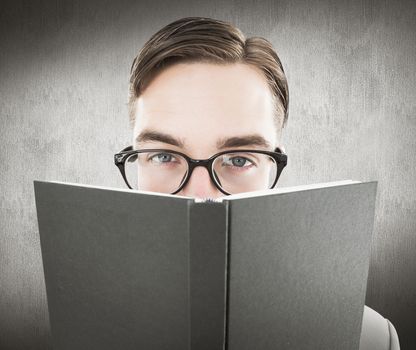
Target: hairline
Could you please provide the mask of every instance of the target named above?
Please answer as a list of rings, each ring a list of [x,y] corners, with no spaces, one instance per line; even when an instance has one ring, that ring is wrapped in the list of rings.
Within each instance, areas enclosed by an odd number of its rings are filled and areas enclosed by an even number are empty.
[[[251,66],[260,71],[265,78],[271,92],[274,124],[278,132],[282,130],[287,123],[289,100],[289,93],[287,79],[281,62],[271,43],[263,37],[251,37],[247,38],[239,28],[227,22],[207,17],[184,17],[166,25],[149,38],[133,61],[130,71],[129,101],[128,106],[130,123],[134,127],[137,110],[137,100],[146,88],[159,73],[174,64],[204,62],[219,65],[229,65],[240,63]]]

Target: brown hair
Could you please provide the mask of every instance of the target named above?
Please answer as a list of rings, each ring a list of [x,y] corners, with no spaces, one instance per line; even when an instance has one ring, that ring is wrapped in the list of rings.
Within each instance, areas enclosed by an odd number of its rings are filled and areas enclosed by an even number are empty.
[[[284,127],[287,121],[289,96],[287,80],[280,60],[269,41],[261,37],[246,38],[240,30],[227,22],[203,17],[187,17],[175,21],[167,25],[151,36],[140,51],[134,60],[131,69],[129,96],[129,109],[130,123],[134,125],[135,111],[135,102],[154,77],[163,69],[175,63],[194,62],[203,62],[220,64],[243,63],[253,65],[262,71],[271,89],[276,113],[275,125],[279,128]]]

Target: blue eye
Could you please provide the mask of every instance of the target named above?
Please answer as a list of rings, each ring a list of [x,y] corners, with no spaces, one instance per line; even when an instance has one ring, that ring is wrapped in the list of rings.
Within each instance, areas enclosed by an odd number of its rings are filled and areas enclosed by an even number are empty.
[[[253,163],[253,162],[248,159],[248,158],[240,156],[226,156],[223,158],[223,162],[222,164],[226,166],[231,166],[237,168],[247,168],[254,164]]]
[[[234,166],[241,167],[245,165],[248,160],[246,158],[240,157],[235,157],[233,158],[232,159],[232,163]]]
[[[152,162],[159,163],[168,163],[172,161],[175,157],[172,154],[168,153],[159,153],[154,155],[149,157],[149,158]]]

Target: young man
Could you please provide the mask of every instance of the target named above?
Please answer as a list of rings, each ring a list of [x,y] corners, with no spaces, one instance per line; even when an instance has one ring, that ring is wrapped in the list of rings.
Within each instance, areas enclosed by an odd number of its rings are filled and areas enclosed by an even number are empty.
[[[130,119],[133,130],[132,146],[124,151],[131,155],[124,163],[119,165],[127,185],[132,188],[202,198],[214,198],[225,195],[274,187],[282,169],[287,164],[281,139],[282,130],[287,121],[289,96],[287,82],[281,62],[269,42],[263,38],[255,37],[246,39],[240,30],[227,23],[207,18],[192,17],[181,19],[167,25],[151,37],[134,60],[131,71],[129,103]],[[369,308],[365,306],[360,349],[399,349],[397,334],[390,322]]]

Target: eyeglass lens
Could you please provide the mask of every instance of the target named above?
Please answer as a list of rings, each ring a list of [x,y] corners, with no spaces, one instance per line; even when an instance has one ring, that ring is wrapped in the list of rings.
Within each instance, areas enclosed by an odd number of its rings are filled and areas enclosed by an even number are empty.
[[[271,188],[275,179],[277,170],[277,165],[274,159],[266,154],[245,152],[232,153],[222,154],[215,159],[212,165],[212,170],[217,183],[226,192],[232,194]],[[125,171],[127,180],[130,186],[135,189],[157,192],[168,193],[173,193],[182,185],[186,178],[189,170],[187,162],[185,158],[177,154],[163,151],[164,152],[145,152],[131,155],[125,162]]]

